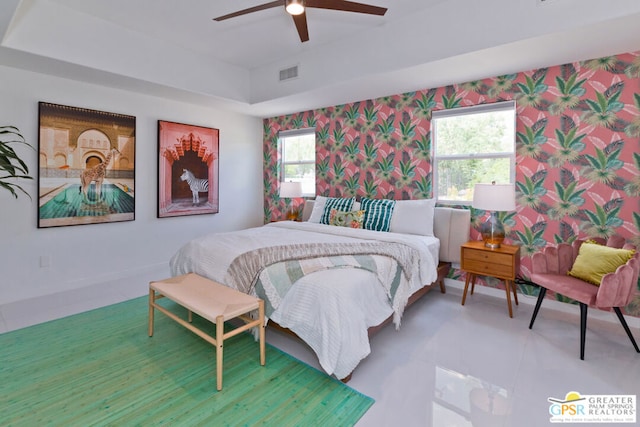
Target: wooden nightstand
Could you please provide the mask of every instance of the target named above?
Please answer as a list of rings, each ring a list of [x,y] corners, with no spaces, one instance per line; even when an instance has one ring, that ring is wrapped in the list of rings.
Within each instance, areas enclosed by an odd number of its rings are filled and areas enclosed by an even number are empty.
[[[515,304],[518,305],[518,300],[514,280],[519,270],[520,262],[520,247],[516,246],[503,244],[497,249],[486,248],[483,241],[469,241],[461,246],[461,269],[467,273],[462,301],[462,305],[464,305],[470,280],[472,284],[471,291],[471,295],[473,295],[475,284],[476,276],[479,275],[496,277],[505,281],[505,289],[508,306],[509,316],[513,318],[510,294],[510,290],[513,292]]]

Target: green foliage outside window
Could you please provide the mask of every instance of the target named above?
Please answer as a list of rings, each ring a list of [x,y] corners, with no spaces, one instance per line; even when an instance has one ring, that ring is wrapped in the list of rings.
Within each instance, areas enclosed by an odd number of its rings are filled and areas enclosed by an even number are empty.
[[[473,198],[473,188],[476,183],[488,183],[494,181],[501,183],[511,183],[515,148],[514,110],[503,110],[468,114],[454,115],[434,119],[435,135],[434,146],[435,150],[434,163],[437,175],[436,191],[439,200],[470,202]]]
[[[315,196],[315,163],[316,155],[315,132],[312,128],[308,133],[296,133],[289,136],[285,135],[280,137],[280,141],[282,153],[282,172],[281,181],[298,181],[302,183],[304,196]]]

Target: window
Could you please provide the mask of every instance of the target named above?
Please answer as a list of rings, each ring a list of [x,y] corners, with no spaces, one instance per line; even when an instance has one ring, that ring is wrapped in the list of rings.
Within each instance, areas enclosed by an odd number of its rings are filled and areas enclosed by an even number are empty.
[[[515,100],[498,103],[436,111],[432,112],[433,173],[434,197],[440,202],[470,205],[473,198],[473,188],[476,183],[515,183]]]
[[[303,196],[308,197],[315,197],[315,162],[316,158],[315,143],[315,128],[279,132],[279,148],[281,155],[281,161],[280,182],[289,181],[298,181],[302,183]]]

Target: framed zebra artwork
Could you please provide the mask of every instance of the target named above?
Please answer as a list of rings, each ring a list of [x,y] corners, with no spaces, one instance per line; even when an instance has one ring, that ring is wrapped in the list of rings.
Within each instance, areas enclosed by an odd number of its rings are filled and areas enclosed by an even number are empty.
[[[192,215],[217,213],[219,209],[219,189],[218,185],[219,167],[219,129],[158,120],[158,218]]]
[[[135,220],[135,146],[136,118],[132,116],[69,106],[39,102],[38,190],[38,228],[128,221]]]

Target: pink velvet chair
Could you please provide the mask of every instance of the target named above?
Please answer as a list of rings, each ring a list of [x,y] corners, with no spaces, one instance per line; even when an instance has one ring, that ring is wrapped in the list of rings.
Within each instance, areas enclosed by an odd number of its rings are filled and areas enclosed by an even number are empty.
[[[587,309],[589,305],[601,309],[613,309],[631,341],[636,351],[640,353],[638,346],[625,320],[620,308],[626,306],[631,300],[638,281],[640,266],[640,251],[636,251],[633,257],[614,272],[604,275],[599,287],[566,274],[571,269],[583,241],[576,241],[572,244],[560,244],[556,247],[547,247],[540,253],[533,254],[531,280],[540,286],[540,293],[529,326],[531,330],[547,290],[563,295],[577,301],[580,306],[581,319],[580,352],[580,359],[584,360],[585,337],[586,331]],[[624,245],[624,239],[618,236],[613,236],[606,242],[607,246],[629,249],[633,249],[632,245]]]

